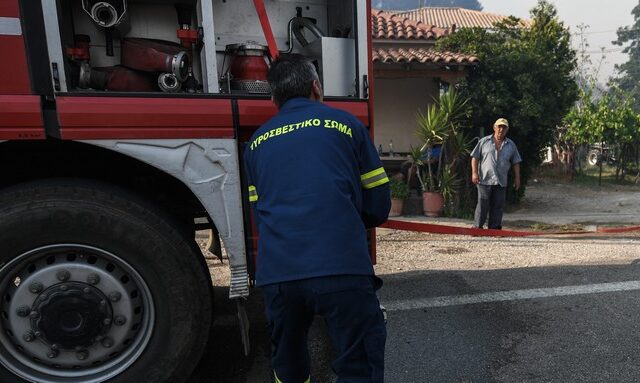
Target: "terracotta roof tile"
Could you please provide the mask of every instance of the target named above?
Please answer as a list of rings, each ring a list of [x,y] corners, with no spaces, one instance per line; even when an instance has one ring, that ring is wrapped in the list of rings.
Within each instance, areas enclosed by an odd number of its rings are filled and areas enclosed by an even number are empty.
[[[376,9],[372,9],[372,39],[412,40],[433,40],[449,34],[453,31],[447,28],[439,28],[432,25],[428,25],[422,22],[413,20],[405,16],[399,16],[396,14]]]
[[[430,49],[418,48],[373,48],[373,62],[392,63],[408,63],[412,62],[425,63],[432,63],[445,65],[449,64],[468,65],[476,64],[480,61],[477,57],[453,52],[438,52]]]
[[[495,23],[508,18],[508,16],[501,15],[466,9],[457,7],[425,7],[407,11],[392,11],[397,18],[407,18],[415,20],[442,28],[478,27],[483,28],[493,28]],[[531,26],[531,20],[521,19],[521,25],[526,28]]]

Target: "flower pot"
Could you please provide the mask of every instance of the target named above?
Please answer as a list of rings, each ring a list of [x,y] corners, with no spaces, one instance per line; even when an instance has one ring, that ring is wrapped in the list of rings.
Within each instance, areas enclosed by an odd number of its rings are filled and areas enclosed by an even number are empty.
[[[442,215],[444,208],[444,198],[441,193],[433,192],[423,192],[422,196],[423,198],[423,207],[424,215],[431,217],[438,217]]]
[[[391,207],[389,213],[389,217],[396,217],[402,215],[402,212],[404,204],[404,200],[402,199],[392,198],[391,201]]]

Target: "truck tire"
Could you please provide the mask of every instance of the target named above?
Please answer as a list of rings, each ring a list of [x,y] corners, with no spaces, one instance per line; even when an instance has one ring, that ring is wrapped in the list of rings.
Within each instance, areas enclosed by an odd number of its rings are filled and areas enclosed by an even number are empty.
[[[202,355],[209,333],[212,316],[212,287],[210,277],[189,237],[161,211],[138,197],[107,184],[73,180],[48,180],[19,185],[0,191],[0,382],[73,383],[105,382],[114,383],[176,383],[185,381]]]
[[[602,156],[599,150],[593,149],[588,152],[587,159],[587,163],[591,166],[595,166],[599,165],[602,159]]]

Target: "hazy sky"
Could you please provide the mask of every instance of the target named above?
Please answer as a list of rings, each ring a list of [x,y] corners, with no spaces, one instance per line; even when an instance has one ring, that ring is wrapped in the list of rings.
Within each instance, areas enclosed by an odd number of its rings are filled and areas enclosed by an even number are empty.
[[[634,6],[638,5],[640,0],[550,0],[557,8],[559,17],[574,33],[578,32],[577,26],[583,23],[589,26],[585,33],[589,46],[588,51],[592,52],[591,57],[594,64],[600,62],[600,49],[604,47],[606,56],[599,72],[599,80],[604,83],[608,77],[614,74],[614,65],[627,61],[628,57],[620,52],[622,47],[611,44],[617,37],[615,32],[618,27],[633,24],[633,17],[630,13]],[[523,18],[529,18],[529,10],[538,2],[534,0],[480,0],[485,12],[516,16]],[[580,37],[574,34],[574,46],[578,49]]]

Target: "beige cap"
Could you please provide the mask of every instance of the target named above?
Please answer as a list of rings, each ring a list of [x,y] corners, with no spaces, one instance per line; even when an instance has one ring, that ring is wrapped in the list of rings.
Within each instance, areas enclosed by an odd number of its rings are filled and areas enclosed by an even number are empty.
[[[507,127],[508,129],[509,125],[508,120],[504,118],[498,118],[494,124],[494,126],[499,126],[503,125]]]

